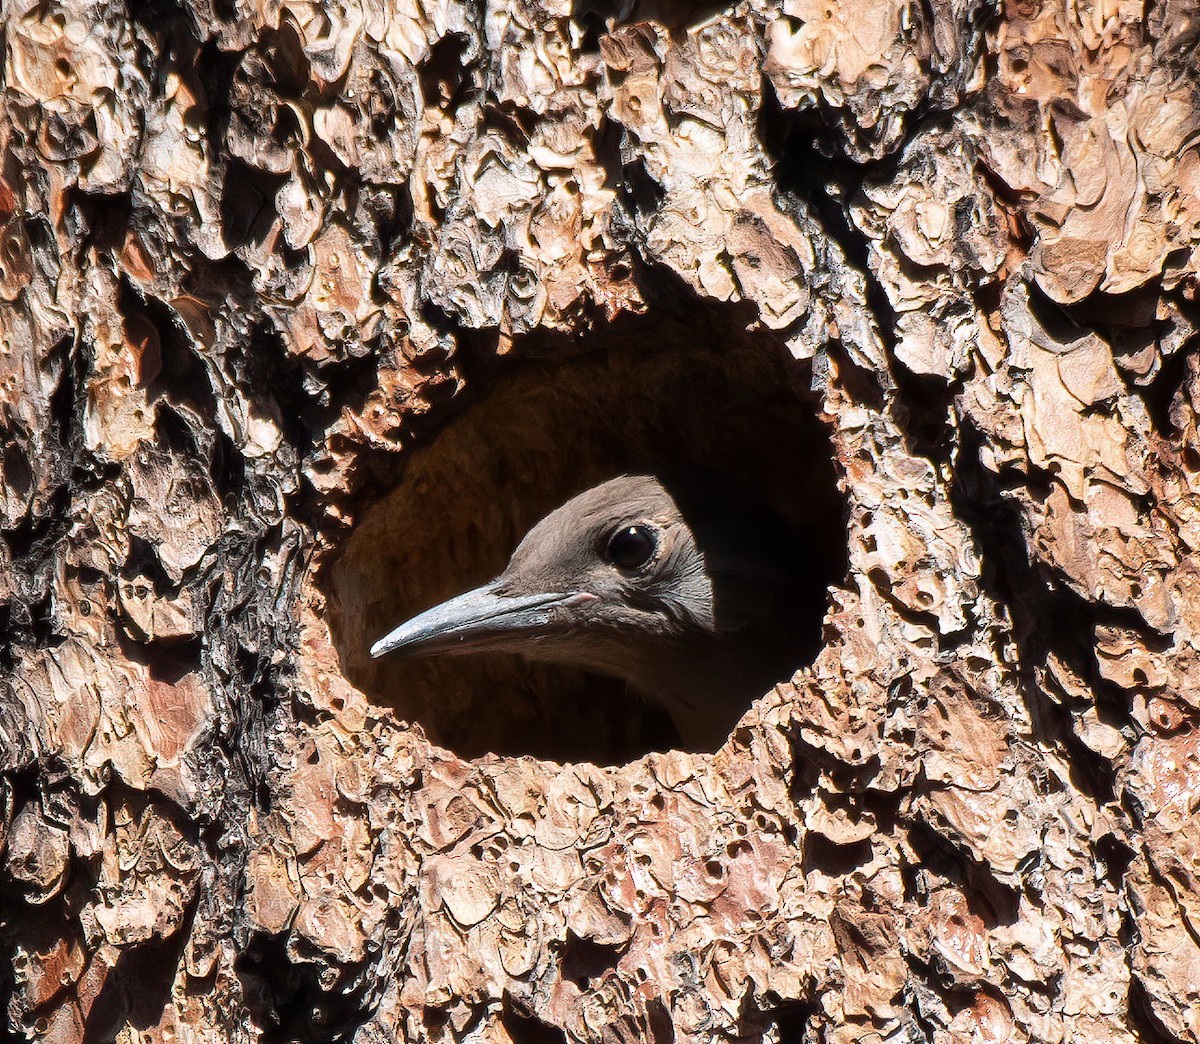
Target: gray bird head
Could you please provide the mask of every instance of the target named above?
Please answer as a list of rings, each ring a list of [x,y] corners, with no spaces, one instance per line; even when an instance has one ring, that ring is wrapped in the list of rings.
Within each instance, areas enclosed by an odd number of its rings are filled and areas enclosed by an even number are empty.
[[[723,498],[673,494],[657,476],[622,476],[582,492],[537,523],[519,544],[504,571],[490,583],[441,603],[400,625],[372,646],[371,656],[453,654],[490,650],[516,651],[536,660],[563,662],[624,679],[643,694],[663,703],[676,719],[708,715],[702,705],[756,696],[781,677],[776,639],[769,636],[787,616],[779,612],[790,574],[777,523],[730,510]]]

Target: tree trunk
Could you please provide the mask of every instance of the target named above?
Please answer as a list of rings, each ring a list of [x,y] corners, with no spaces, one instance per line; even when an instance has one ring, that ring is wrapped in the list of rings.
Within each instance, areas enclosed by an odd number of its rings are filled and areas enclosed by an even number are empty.
[[[784,2],[698,6],[674,0],[347,3],[6,0],[0,174],[0,468],[0,991],[11,1039],[122,1041],[1195,1041],[1200,1040],[1200,361],[1195,300],[1200,259],[1200,12],[1193,3]],[[754,703],[713,750],[682,750],[669,718],[608,680],[493,655],[395,665],[368,658],[369,644],[411,613],[495,575],[527,526],[580,489],[615,474],[698,465],[752,487],[785,516],[813,565],[796,598],[812,625],[795,639],[800,669]]]

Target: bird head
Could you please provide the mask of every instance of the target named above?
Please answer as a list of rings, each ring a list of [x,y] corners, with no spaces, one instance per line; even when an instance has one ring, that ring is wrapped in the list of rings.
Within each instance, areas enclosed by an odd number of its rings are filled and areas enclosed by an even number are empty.
[[[622,476],[585,491],[538,522],[518,545],[504,571],[491,582],[433,607],[396,628],[370,649],[374,658],[394,651],[405,655],[466,653],[487,650],[517,651],[536,659],[565,661],[615,674],[614,653],[691,632],[710,632],[715,628],[713,586],[695,535],[675,500],[659,480],[651,476]]]
[[[536,660],[565,663],[625,680],[633,689],[665,706],[681,728],[698,737],[709,725],[729,726],[730,714],[797,666],[795,537],[777,518],[711,482],[665,482],[655,475],[632,475],[613,479],[579,494],[537,523],[520,542],[504,571],[491,582],[434,606],[397,627],[371,647],[371,656],[473,653],[486,650],[516,652]]]

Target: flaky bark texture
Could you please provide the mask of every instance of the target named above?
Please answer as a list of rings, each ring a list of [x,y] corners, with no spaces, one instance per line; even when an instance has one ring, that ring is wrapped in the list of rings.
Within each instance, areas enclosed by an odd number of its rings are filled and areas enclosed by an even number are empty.
[[[361,0],[5,1],[0,190],[0,529],[0,996],[12,1039],[158,1041],[1193,1041],[1200,1041],[1200,366],[1194,323],[1200,248],[1199,12],[1193,3],[761,0],[702,7],[665,0]],[[616,473],[689,464],[735,474],[781,507],[813,558],[813,629],[796,637],[810,664],[755,703],[718,751],[678,751],[663,715],[604,681],[495,658],[397,666],[369,661],[365,647],[407,614],[494,574],[526,526],[585,485]]]

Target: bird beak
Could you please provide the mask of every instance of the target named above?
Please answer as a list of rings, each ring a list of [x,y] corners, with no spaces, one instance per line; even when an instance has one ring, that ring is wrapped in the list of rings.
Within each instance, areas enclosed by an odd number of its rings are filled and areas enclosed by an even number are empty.
[[[376,642],[370,649],[370,656],[377,658],[390,652],[399,651],[405,655],[478,651],[482,649],[520,649],[530,638],[566,630],[572,617],[559,611],[575,608],[597,597],[587,593],[540,593],[516,596],[496,593],[497,581],[452,598],[410,619]]]

